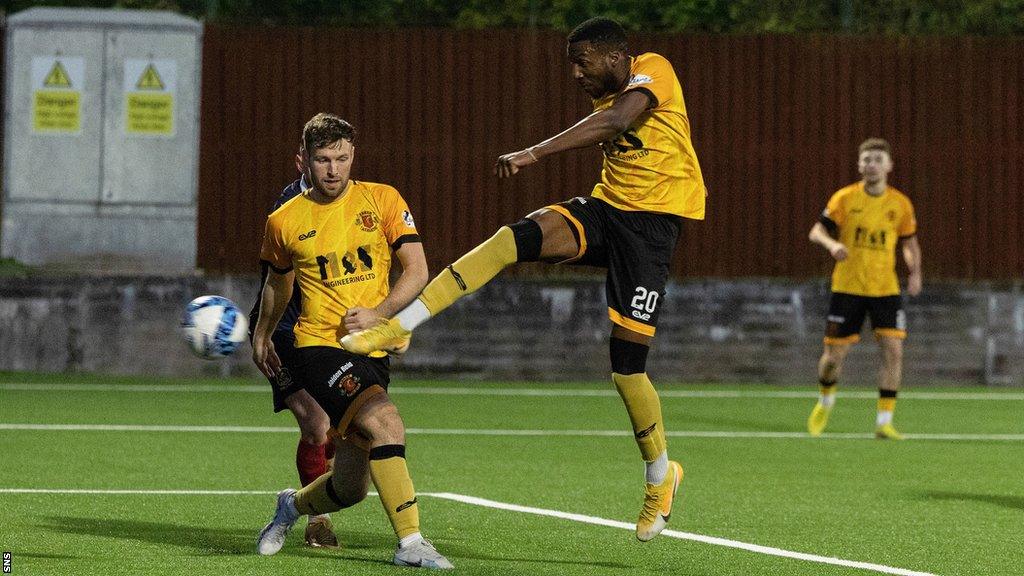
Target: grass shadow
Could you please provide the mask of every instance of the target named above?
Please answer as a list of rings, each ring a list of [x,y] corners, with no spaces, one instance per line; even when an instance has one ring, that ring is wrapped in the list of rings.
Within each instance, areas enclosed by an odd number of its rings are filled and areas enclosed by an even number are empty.
[[[201,526],[121,518],[109,519],[49,516],[39,527],[53,532],[123,539],[189,549],[199,555],[221,555],[225,556],[254,555],[257,526],[250,529],[220,529]],[[389,537],[354,533],[339,533],[342,544],[340,551],[381,548],[390,550],[391,542]],[[288,546],[280,552],[285,555],[318,556],[335,553],[340,550],[315,549],[298,546]]]
[[[256,529],[222,529],[193,525],[119,518],[113,519],[49,516],[38,527],[58,533],[122,539],[187,549],[199,556],[230,556],[255,555],[255,543]],[[373,535],[351,532],[338,532],[341,549],[318,549],[301,546],[286,546],[278,555],[317,558],[326,558],[375,564],[390,564],[394,544],[392,535]],[[473,547],[449,542],[439,545],[443,552],[451,557],[497,562],[590,566],[622,570],[631,569],[635,566],[620,563],[552,558],[487,555],[477,553]],[[30,552],[19,552],[23,557],[52,557]],[[373,550],[382,550],[378,557],[368,558],[367,553],[377,555]]]
[[[988,494],[981,494],[961,492],[939,491],[925,491],[921,493],[923,499],[934,500],[963,501],[972,501],[985,503],[1018,510],[1024,510],[1024,497],[1020,496]]]

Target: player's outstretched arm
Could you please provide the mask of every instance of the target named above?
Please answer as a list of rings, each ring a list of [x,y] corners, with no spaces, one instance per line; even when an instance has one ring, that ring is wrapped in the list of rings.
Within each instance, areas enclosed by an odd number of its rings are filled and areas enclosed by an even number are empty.
[[[261,296],[259,319],[253,333],[253,360],[262,373],[268,377],[273,377],[280,371],[281,362],[276,353],[271,338],[274,327],[279,323],[282,316],[292,295],[292,288],[295,274],[293,270],[281,275],[270,268]]]
[[[650,98],[646,93],[638,91],[627,91],[616,99],[612,106],[606,109],[592,113],[564,131],[540,143],[519,151],[506,154],[499,157],[494,168],[494,173],[500,178],[510,177],[518,172],[520,168],[534,163],[545,156],[567,150],[588,147],[611,139],[623,132],[652,104]]]
[[[901,251],[905,262],[909,271],[908,278],[907,293],[911,296],[917,296],[922,291],[921,249],[916,236],[912,236],[901,240]]]
[[[821,222],[816,222],[809,233],[808,237],[811,242],[818,244],[825,248],[832,256],[835,260],[840,261],[844,260],[848,255],[848,251],[845,245],[833,238],[825,227]]]

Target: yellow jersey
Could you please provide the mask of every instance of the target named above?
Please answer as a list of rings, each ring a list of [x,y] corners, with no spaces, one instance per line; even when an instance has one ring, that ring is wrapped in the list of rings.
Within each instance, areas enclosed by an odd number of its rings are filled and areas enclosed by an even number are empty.
[[[681,87],[670,62],[659,54],[645,53],[632,58],[628,83],[620,92],[593,101],[595,111],[609,108],[617,97],[629,91],[637,90],[647,94],[652,104],[628,129],[613,140],[601,144],[604,154],[601,179],[591,194],[622,210],[666,213],[699,220],[704,219],[706,190],[701,171],[691,139],[689,122]]]
[[[393,252],[406,242],[420,242],[413,218],[405,201],[396,189],[388,185],[351,180],[343,195],[326,205],[314,201],[307,189],[268,216],[260,258],[280,275],[294,269],[301,293],[301,311],[294,328],[296,347],[325,346],[340,348],[339,339],[346,334],[343,319],[349,308],[356,307],[374,308],[390,294],[389,275]]]
[[[898,295],[900,291],[896,270],[896,248],[899,240],[916,235],[917,227],[913,206],[909,198],[895,188],[889,187],[878,197],[867,194],[862,181],[840,189],[831,197],[823,214],[823,221],[827,224],[831,221],[838,229],[838,239],[848,249],[848,256],[845,260],[836,262],[832,278],[832,292],[873,297]]]

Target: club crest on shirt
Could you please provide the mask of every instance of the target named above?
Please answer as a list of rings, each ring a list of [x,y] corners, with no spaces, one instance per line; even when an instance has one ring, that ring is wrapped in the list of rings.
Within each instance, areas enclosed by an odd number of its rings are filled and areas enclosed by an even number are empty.
[[[406,226],[410,228],[415,228],[415,225],[413,217],[409,211],[405,210],[402,215],[403,220]]]
[[[375,214],[370,211],[361,211],[356,220],[356,225],[360,227],[364,231],[369,232],[375,230],[377,226],[378,219]]]

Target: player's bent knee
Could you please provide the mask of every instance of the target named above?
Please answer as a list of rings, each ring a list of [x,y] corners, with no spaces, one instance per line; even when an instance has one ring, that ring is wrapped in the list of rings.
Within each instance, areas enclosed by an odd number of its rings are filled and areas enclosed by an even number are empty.
[[[361,433],[371,440],[371,444],[404,444],[404,424],[396,406],[384,395],[380,395],[379,399],[372,400],[365,405],[358,415],[353,419],[353,423]]]
[[[539,260],[543,241],[543,232],[540,225],[533,219],[525,218],[508,226],[512,230],[517,250],[517,262],[535,262]]]

